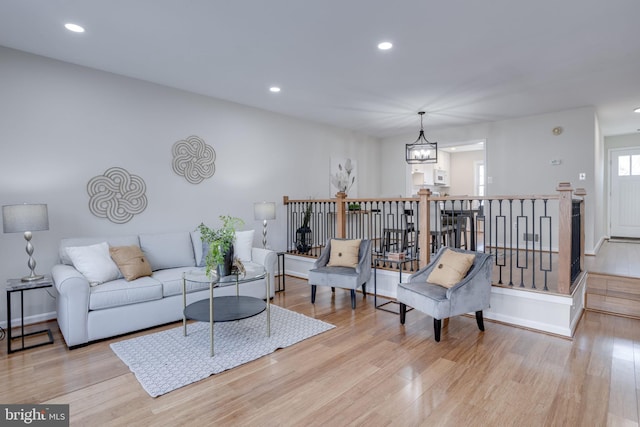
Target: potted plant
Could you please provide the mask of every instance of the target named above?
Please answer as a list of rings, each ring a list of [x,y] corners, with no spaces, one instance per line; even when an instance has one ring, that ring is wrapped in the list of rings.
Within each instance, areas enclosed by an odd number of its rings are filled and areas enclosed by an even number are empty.
[[[222,222],[222,227],[215,229],[210,228],[203,223],[198,226],[201,236],[201,240],[207,243],[209,247],[206,257],[205,263],[206,267],[206,273],[209,277],[212,271],[216,270],[220,278],[221,277],[231,274],[234,257],[233,250],[233,244],[236,230],[244,225],[244,221],[240,218],[223,215],[219,217]]]
[[[299,253],[308,253],[311,248],[312,238],[311,240],[312,231],[309,226],[312,210],[312,203],[308,203],[303,219],[302,226],[296,230],[296,247]]]

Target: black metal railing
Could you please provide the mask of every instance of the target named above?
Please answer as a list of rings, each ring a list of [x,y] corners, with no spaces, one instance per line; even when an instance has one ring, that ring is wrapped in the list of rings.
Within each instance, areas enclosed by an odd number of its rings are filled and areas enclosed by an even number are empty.
[[[289,201],[285,197],[287,208],[287,253],[313,257],[318,257],[327,240],[338,236],[338,218],[339,202],[344,204],[344,238],[369,238],[372,242],[372,263],[391,253],[403,253],[407,261],[402,268],[411,271],[418,267],[418,232],[420,225],[418,221],[419,204],[417,199],[394,199],[388,200],[352,199],[340,202],[336,199],[300,201]],[[395,262],[395,269],[399,267]]]
[[[573,283],[580,273],[581,271],[582,234],[581,229],[581,200],[572,200],[572,218],[571,225],[572,229],[571,238],[571,280]]]
[[[337,198],[324,200],[284,200],[287,210],[287,253],[318,258],[327,239],[335,237],[354,238],[366,238],[372,241],[372,261],[379,267],[400,268],[398,262],[379,264],[380,260],[401,254],[404,270],[412,271],[427,263],[432,255],[444,245],[494,254],[494,285],[557,292],[568,295],[574,282],[580,274],[583,256],[582,244],[583,200],[578,200],[565,210],[565,196],[573,191],[568,184],[563,183],[558,188],[559,194],[541,196],[433,197],[428,190],[421,191],[418,198],[370,199],[348,199],[339,193]],[[566,251],[563,239],[571,240],[570,249]],[[563,229],[565,223],[571,225],[570,229]],[[563,215],[572,217],[561,221]]]

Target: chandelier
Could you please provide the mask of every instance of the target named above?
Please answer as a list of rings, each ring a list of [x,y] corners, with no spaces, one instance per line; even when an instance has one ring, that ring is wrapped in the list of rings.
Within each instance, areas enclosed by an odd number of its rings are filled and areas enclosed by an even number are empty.
[[[422,111],[418,113],[420,116],[421,128],[418,137],[415,142],[406,145],[406,162],[410,164],[437,163],[437,142],[431,142],[426,139],[424,135],[423,124],[423,117],[425,113]]]

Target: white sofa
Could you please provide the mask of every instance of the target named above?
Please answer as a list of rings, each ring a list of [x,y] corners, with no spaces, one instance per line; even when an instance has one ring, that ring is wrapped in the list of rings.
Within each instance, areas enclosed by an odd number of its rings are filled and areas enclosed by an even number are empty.
[[[53,266],[52,275],[57,292],[57,319],[60,329],[68,347],[78,346],[94,341],[180,320],[183,312],[182,291],[182,274],[203,266],[203,246],[198,232],[180,232],[176,233],[150,234],[101,238],[81,238],[63,239],[59,246],[60,264]],[[117,279],[91,286],[89,280],[75,268],[66,248],[94,245],[105,241],[110,247],[136,245],[140,247],[153,271],[151,276],[126,281],[120,273]],[[253,247],[249,245],[243,252],[252,259],[241,259],[245,265],[258,264],[265,267],[268,278],[240,284],[240,294],[266,299],[266,286],[264,280],[270,280],[270,297],[274,297],[274,274],[277,263],[277,254],[272,251]],[[208,284],[187,283],[187,303],[208,298]],[[215,288],[214,295],[219,296],[236,294],[235,286]],[[236,248],[236,256],[243,251]]]

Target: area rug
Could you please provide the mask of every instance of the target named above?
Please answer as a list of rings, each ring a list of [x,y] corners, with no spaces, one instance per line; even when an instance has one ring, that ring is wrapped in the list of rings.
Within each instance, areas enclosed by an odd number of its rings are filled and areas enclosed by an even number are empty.
[[[111,344],[112,350],[130,369],[148,394],[155,397],[272,353],[280,348],[284,348],[331,329],[336,326],[271,304],[271,337],[266,336],[266,312],[251,318],[233,322],[215,323],[214,328],[214,356],[210,358],[209,323],[194,322],[187,325],[188,336],[183,336],[183,326]]]

